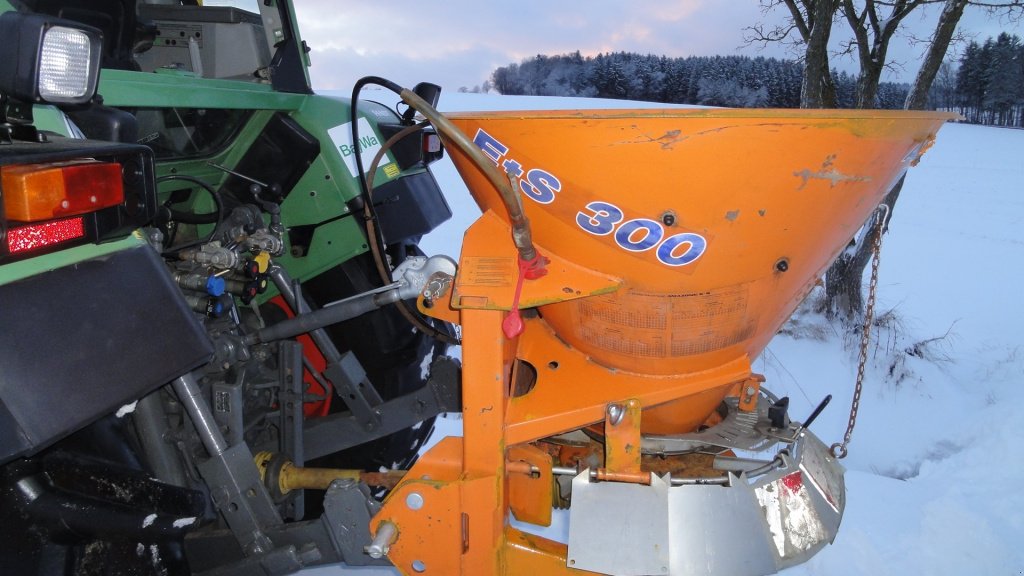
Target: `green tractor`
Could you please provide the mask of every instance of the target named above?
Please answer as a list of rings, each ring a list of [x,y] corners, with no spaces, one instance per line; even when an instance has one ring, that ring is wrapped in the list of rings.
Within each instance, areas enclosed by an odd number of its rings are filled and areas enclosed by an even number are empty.
[[[314,95],[309,82],[307,53],[289,0],[264,0],[246,9],[140,0],[0,0],[0,172],[0,366],[0,572],[15,574],[287,574],[318,563],[387,564],[366,554],[369,520],[398,471],[409,467],[440,413],[459,410],[459,363],[446,353],[459,340],[452,326],[420,316],[412,302],[428,282],[450,280],[455,265],[449,258],[424,256],[417,242],[452,214],[427,166],[444,154],[438,136],[386,90],[381,103],[359,96],[368,83],[401,90],[383,79],[367,78],[356,85],[351,99]],[[332,468],[334,482],[284,481],[285,475],[307,467]],[[413,92],[428,103],[436,103],[440,88],[422,83]]]

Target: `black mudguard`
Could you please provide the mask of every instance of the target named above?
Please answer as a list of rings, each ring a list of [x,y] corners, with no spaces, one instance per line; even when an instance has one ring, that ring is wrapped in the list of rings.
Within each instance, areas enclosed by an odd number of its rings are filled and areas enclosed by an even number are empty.
[[[0,287],[0,465],[20,456],[31,455],[112,411],[145,395],[174,378],[207,362],[212,354],[211,342],[193,312],[189,310],[157,254],[149,246],[140,246],[53,270]]]

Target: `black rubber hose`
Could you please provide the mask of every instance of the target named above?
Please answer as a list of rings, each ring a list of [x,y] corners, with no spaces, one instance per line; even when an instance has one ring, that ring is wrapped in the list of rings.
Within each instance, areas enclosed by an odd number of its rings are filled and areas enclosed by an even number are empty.
[[[176,210],[167,207],[167,214],[169,214],[171,220],[181,223],[188,224],[213,224],[218,222],[218,213],[216,212],[201,214]]]
[[[371,217],[367,207],[372,206],[373,192],[373,182],[379,165],[385,155],[395,144],[411,134],[422,130],[430,123],[425,121],[420,123],[407,127],[390,137],[383,145],[372,160],[368,173],[367,186],[367,195],[370,201],[364,203],[364,211],[367,217],[367,232],[377,238],[376,219]],[[450,345],[461,345],[461,340],[431,326],[419,316],[418,310],[408,302],[403,301],[396,303],[398,310],[406,320],[421,332],[435,339]],[[379,275],[384,283],[390,281],[384,254],[376,250],[371,250],[372,255]]]
[[[176,221],[189,224],[206,224],[211,223],[215,226],[206,237],[174,248],[164,252],[166,253],[174,253],[186,248],[207,243],[214,237],[224,218],[224,205],[222,197],[210,184],[196,177],[187,175],[169,174],[157,178],[155,182],[178,181],[188,182],[198,186],[208,193],[216,206],[216,211],[204,214],[188,213],[169,209],[172,218]]]
[[[369,84],[379,85],[401,95],[404,89],[394,82],[375,76],[368,76],[357,81],[353,88],[350,113],[353,141],[356,148],[355,156],[359,181],[364,204],[364,215],[368,242],[383,286],[391,282],[384,255],[386,248],[381,230],[376,226],[377,218],[372,199],[372,175],[369,180],[364,171],[361,152],[358,148],[359,137],[358,128],[358,99],[362,88]],[[459,340],[431,326],[426,322],[417,317],[418,312],[403,302],[398,302],[396,306],[405,319],[417,330],[439,341],[453,345],[462,344]],[[386,142],[375,159],[374,166],[380,161],[380,157],[400,139],[418,130],[422,130],[425,124],[405,128]]]
[[[368,76],[358,80],[353,87],[351,99],[350,119],[353,138],[353,144],[356,148],[355,159],[362,194],[366,203],[370,203],[367,181],[359,147],[358,117],[358,106],[359,94],[364,86],[374,84],[384,87],[396,93],[396,95],[401,95],[403,88],[399,85],[386,79],[375,76]]]

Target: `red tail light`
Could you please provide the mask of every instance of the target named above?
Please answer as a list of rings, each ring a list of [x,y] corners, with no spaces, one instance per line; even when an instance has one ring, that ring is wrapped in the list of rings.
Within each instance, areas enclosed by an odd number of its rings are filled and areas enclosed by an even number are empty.
[[[13,255],[19,253],[41,249],[85,236],[85,229],[83,217],[67,219],[9,229],[6,235],[8,253]]]

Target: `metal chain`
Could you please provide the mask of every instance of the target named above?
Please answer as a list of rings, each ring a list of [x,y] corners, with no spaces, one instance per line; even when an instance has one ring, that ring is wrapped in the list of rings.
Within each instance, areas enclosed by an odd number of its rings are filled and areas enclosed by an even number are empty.
[[[879,224],[874,240],[872,250],[871,275],[869,286],[868,299],[866,305],[860,345],[858,369],[847,429],[842,442],[831,444],[830,451],[832,456],[838,459],[844,459],[848,454],[847,447],[851,440],[858,414],[870,339],[870,331],[873,320],[877,289],[879,263],[883,232],[888,219],[889,209],[888,205],[882,204],[879,208]]]

